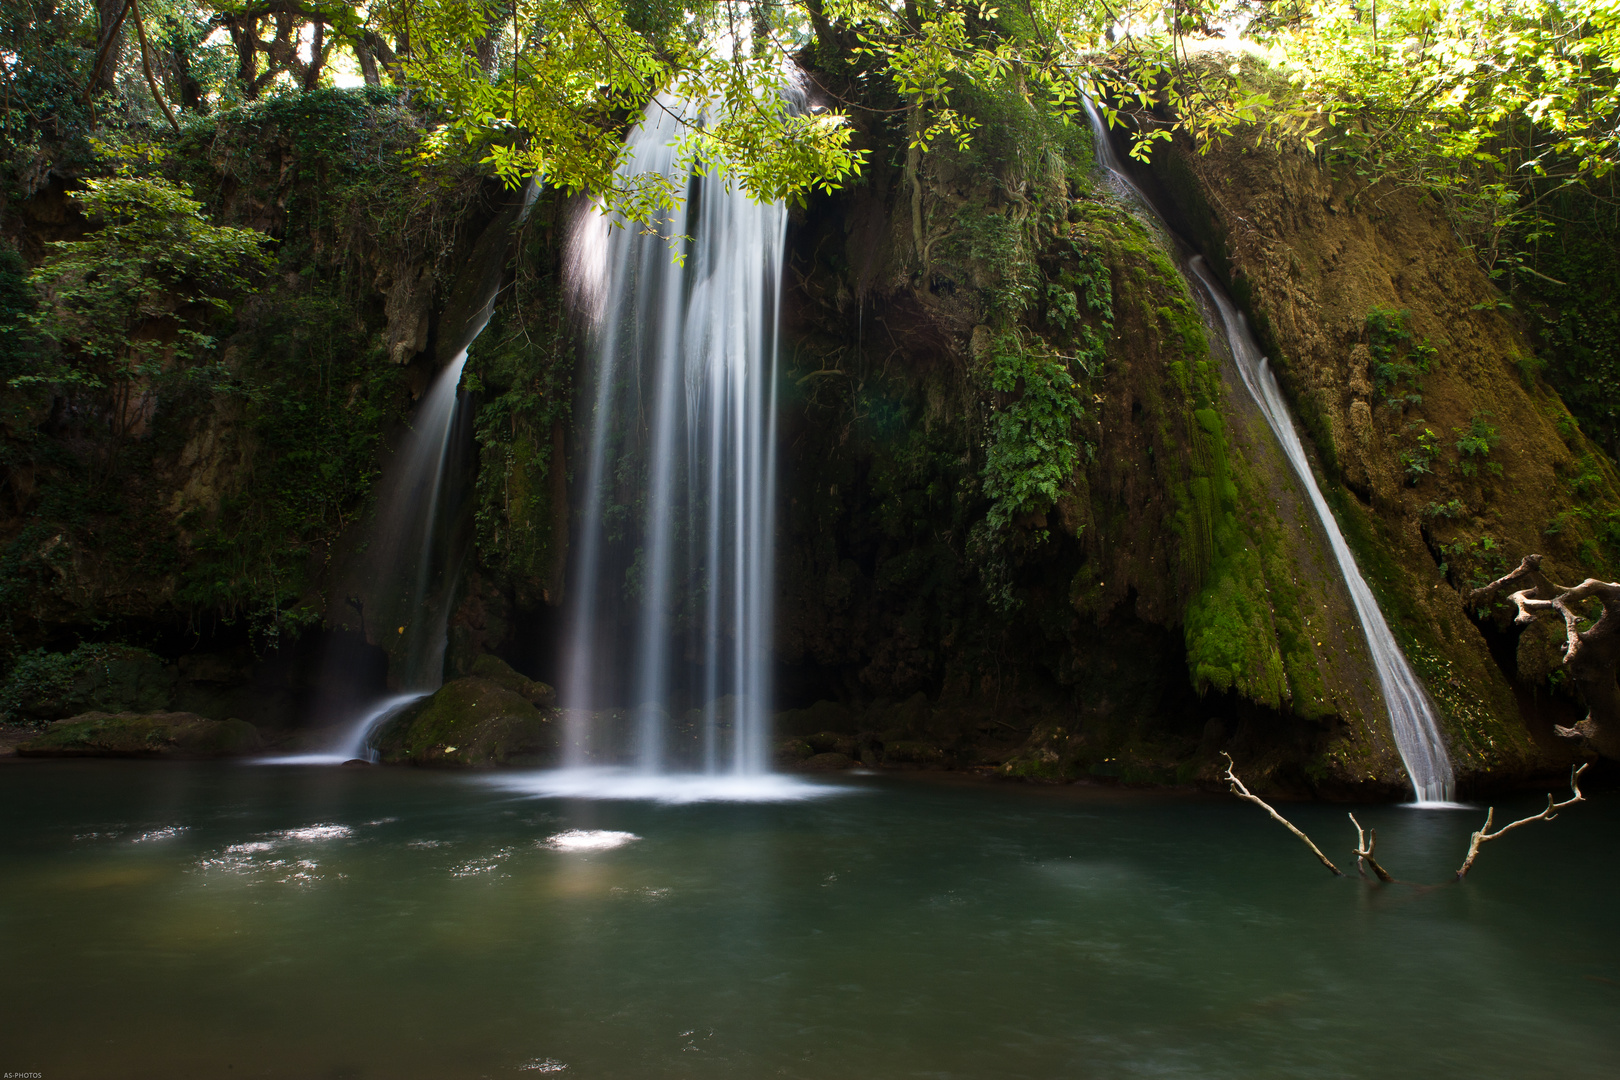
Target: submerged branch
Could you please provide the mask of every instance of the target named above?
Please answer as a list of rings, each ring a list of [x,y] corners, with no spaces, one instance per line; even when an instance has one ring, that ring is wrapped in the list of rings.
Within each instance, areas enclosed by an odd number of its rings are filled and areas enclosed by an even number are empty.
[[[1357,846],[1354,852],[1357,857],[1358,870],[1365,877],[1360,865],[1364,862],[1370,866],[1380,881],[1386,883],[1394,883],[1394,879],[1381,866],[1374,857],[1376,841],[1376,829],[1363,830],[1353,813],[1347,815],[1358,832]]]
[[[1554,820],[1559,810],[1586,799],[1579,786],[1579,778],[1590,767],[1589,763],[1573,768],[1570,779],[1572,794],[1567,800],[1557,801],[1549,794],[1547,807],[1539,813],[1510,823],[1493,832],[1494,806],[1488,810],[1486,821],[1481,829],[1473,833],[1464,863],[1452,879],[1452,883],[1460,883],[1476,861],[1482,845],[1532,822]],[[1236,775],[1231,754],[1222,753],[1228,763],[1223,779],[1228,780],[1232,794],[1260,807],[1307,846],[1324,866],[1337,876],[1345,876],[1308,836],[1281,815],[1267,803],[1251,793]],[[1376,829],[1363,828],[1352,812],[1347,816],[1357,831],[1357,845],[1353,852],[1357,859],[1357,868],[1362,878],[1366,876],[1363,863],[1370,867],[1381,882],[1388,884],[1413,884],[1398,881],[1384,869],[1375,857]]]
[[[1572,770],[1571,778],[1572,798],[1557,803],[1549,793],[1547,807],[1538,814],[1515,821],[1494,832],[1490,831],[1494,816],[1494,806],[1488,809],[1487,818],[1481,830],[1473,833],[1465,861],[1456,874],[1456,880],[1460,882],[1470,870],[1482,844],[1496,839],[1515,829],[1536,821],[1552,820],[1557,816],[1556,811],[1577,802],[1586,801],[1578,785],[1580,775],[1585,772],[1590,764],[1583,764]]]
[[[1233,794],[1262,808],[1275,820],[1281,824],[1310,848],[1319,861],[1336,876],[1344,876],[1342,871],[1337,868],[1307,835],[1296,827],[1267,803],[1251,793],[1235,774],[1233,760],[1229,754],[1223,754],[1229,764],[1224,777],[1230,784]]]

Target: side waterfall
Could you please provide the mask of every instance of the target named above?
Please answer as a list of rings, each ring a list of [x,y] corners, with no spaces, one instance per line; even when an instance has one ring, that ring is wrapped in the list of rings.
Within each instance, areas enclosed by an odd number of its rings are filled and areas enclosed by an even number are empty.
[[[491,320],[506,263],[511,229],[525,219],[539,191],[531,182],[520,201],[498,216],[472,250],[462,287],[473,300],[461,328],[443,328],[455,353],[423,395],[393,462],[385,472],[366,558],[370,605],[366,613],[376,639],[399,638],[390,654],[389,684],[395,692],[363,708],[344,725],[328,751],[270,760],[275,762],[326,763],[375,758],[370,736],[384,721],[441,686],[454,588],[465,552],[459,526],[465,492],[463,450],[469,440],[459,387],[470,348]]]
[[[346,727],[331,755],[344,760],[376,757],[369,743],[372,732],[401,709],[440,688],[454,581],[461,560],[454,518],[446,504],[464,495],[455,489],[459,423],[465,423],[458,390],[471,342],[489,321],[493,298],[478,315],[472,336],[435,379],[423,397],[397,457],[396,472],[384,489],[368,554],[378,585],[373,601],[375,633],[382,638],[393,632],[403,639],[391,654],[390,682],[397,691],[366,710]]]
[[[1450,802],[1454,791],[1454,772],[1430,703],[1381,612],[1318,485],[1277,382],[1246,321],[1208,269],[1201,256],[1193,256],[1187,263],[1209,294],[1219,314],[1240,378],[1281,446],[1323,526],[1363,631],[1389,715],[1394,739],[1419,803]],[[1098,160],[1125,194],[1141,204],[1164,227],[1163,215],[1129,177],[1116,155],[1105,124],[1091,101],[1084,101]]]
[[[593,323],[589,346],[595,382],[570,625],[561,689],[567,720],[564,765],[632,764],[639,773],[696,772],[744,777],[766,773],[768,760],[775,484],[777,338],[786,210],[781,202],[759,203],[718,177],[690,174],[676,163],[677,117],[696,113],[692,104],[661,95],[629,138],[619,175],[661,174],[687,193],[683,204],[649,230],[590,211],[574,237],[570,259],[573,283]],[[629,745],[616,745],[600,716],[616,706],[630,707]]]
[[[443,513],[456,467],[458,388],[468,352],[465,346],[437,376],[423,397],[384,485],[366,557],[375,586],[366,615],[379,639],[392,632],[401,638],[391,656],[389,682],[396,692],[369,704],[344,723],[327,750],[269,760],[278,764],[332,764],[354,759],[375,760],[376,753],[369,744],[372,732],[402,709],[437,690],[441,684],[453,582],[460,560],[452,514]],[[489,320],[488,304],[476,322],[479,332]]]

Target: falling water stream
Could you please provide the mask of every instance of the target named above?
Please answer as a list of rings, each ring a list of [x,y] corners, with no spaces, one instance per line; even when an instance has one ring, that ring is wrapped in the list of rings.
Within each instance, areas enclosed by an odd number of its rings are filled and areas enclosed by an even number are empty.
[[[1359,620],[1376,671],[1396,744],[1419,803],[1449,803],[1454,791],[1454,773],[1430,703],[1379,608],[1320,489],[1276,381],[1246,321],[1198,255],[1186,262],[1211,297],[1242,381],[1278,441],[1324,529]],[[1107,129],[1090,100],[1085,103],[1098,161],[1127,195],[1142,205],[1169,234],[1164,218],[1143,191],[1131,180],[1115,153]]]
[[[662,94],[629,137],[620,175],[663,175],[687,198],[649,230],[590,210],[572,242],[571,274],[593,323],[590,350],[596,379],[570,626],[561,693],[568,718],[564,765],[628,764],[644,777],[676,772],[756,778],[767,771],[772,570],[777,326],[786,211],[782,202],[758,202],[719,176],[692,174],[677,160],[678,127],[697,113],[693,105]],[[601,714],[629,707],[629,739],[615,745]]]
[[[276,764],[314,764],[376,759],[370,737],[387,719],[441,686],[455,580],[464,554],[459,534],[459,503],[465,496],[459,449],[465,445],[467,417],[459,390],[469,350],[491,319],[507,259],[509,230],[525,219],[539,191],[531,182],[519,201],[492,222],[470,256],[464,284],[476,299],[461,329],[444,328],[455,353],[423,395],[393,463],[385,472],[379,506],[365,558],[371,584],[371,630],[378,640],[399,635],[390,654],[389,683],[393,692],[362,707],[340,729],[328,748],[311,753],[267,759]]]

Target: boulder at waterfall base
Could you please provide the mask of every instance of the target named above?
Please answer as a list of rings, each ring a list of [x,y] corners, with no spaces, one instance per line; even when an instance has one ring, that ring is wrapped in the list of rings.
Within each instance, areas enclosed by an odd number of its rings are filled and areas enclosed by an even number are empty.
[[[122,713],[90,712],[51,724],[40,736],[18,745],[16,753],[25,757],[144,757],[209,758],[245,755],[261,749],[260,733],[253,725],[238,719],[212,720],[186,712]]]
[[[518,672],[498,656],[491,654],[481,654],[475,658],[471,665],[470,675],[496,683],[537,706],[544,708],[554,707],[557,703],[556,692],[549,684],[530,679]]]
[[[500,765],[536,765],[549,763],[557,748],[559,724],[553,711],[540,709],[510,688],[488,678],[470,677],[453,680],[418,705],[403,712],[380,731],[375,742],[384,763],[484,767]]]

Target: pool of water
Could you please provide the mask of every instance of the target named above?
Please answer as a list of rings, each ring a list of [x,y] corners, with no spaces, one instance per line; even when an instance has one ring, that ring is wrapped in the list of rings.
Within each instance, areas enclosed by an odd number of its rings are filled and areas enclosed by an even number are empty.
[[[1606,794],[1487,846],[1467,884],[1423,890],[1331,879],[1306,850],[1252,806],[1216,797],[1041,789],[884,777],[843,777],[832,796],[776,803],[602,801],[547,796],[462,775],[426,771],[104,762],[33,762],[0,769],[0,1069],[66,1077],[452,1078],[539,1075],[586,1078],[1613,1077],[1620,1043],[1620,921],[1615,920],[1620,800]],[[1440,882],[1454,870],[1482,813],[1370,807],[1356,813],[1379,831],[1379,855],[1396,875]],[[1343,866],[1354,837],[1342,808],[1308,805],[1287,810]]]

